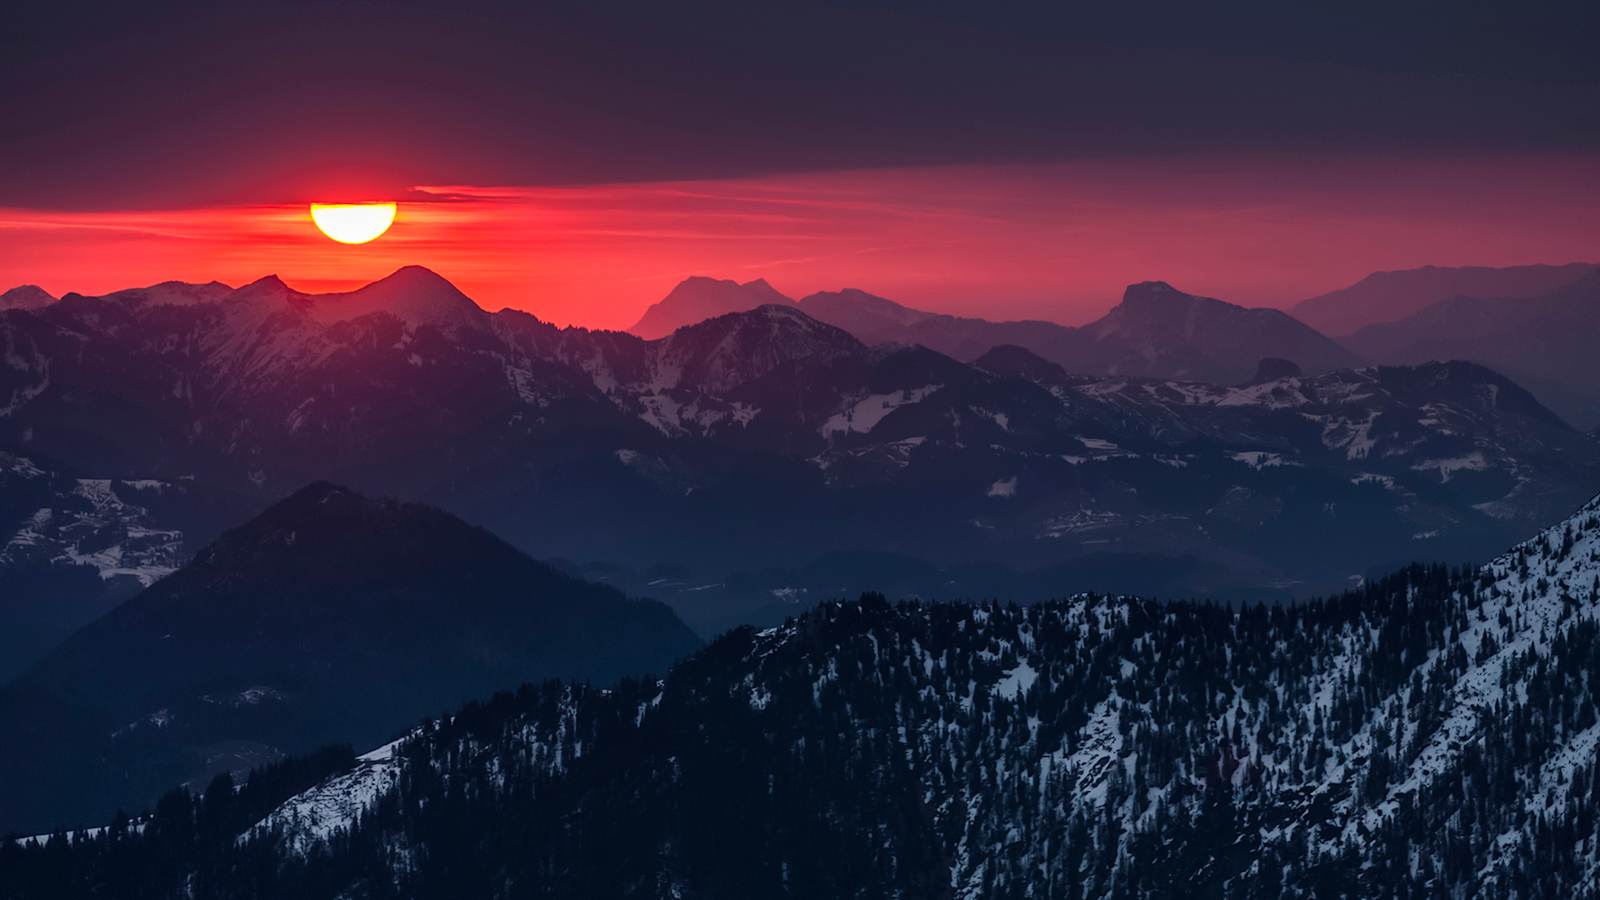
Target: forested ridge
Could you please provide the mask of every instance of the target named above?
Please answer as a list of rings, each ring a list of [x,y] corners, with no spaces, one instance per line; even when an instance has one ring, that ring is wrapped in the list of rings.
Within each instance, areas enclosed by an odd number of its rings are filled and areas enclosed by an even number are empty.
[[[1598,891],[1595,671],[1600,671],[1600,519],[1595,504],[1479,570],[1417,565],[1336,597],[1291,607],[1229,607],[1091,595],[1024,606],[888,602],[877,596],[824,605],[776,629],[731,631],[657,681],[627,681],[608,689],[556,683],[524,687],[425,724],[393,751],[245,826],[213,814],[211,792],[190,802],[193,838],[171,841],[160,810],[142,832],[112,830],[69,844],[64,838],[0,849],[0,896],[11,897],[972,897],[1575,897]],[[118,884],[117,858],[161,854],[163,877]],[[353,796],[374,783],[373,800],[341,818],[332,788]]]

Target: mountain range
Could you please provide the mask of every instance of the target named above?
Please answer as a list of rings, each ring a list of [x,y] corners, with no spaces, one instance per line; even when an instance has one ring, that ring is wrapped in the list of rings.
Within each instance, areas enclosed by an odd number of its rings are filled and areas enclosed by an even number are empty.
[[[1591,262],[1559,265],[1533,265],[1502,267],[1450,267],[1430,266],[1414,269],[1373,273],[1353,285],[1298,302],[1291,309],[1295,317],[1326,334],[1341,337],[1355,333],[1365,327],[1404,319],[1435,303],[1460,297],[1483,298],[1530,298],[1561,288],[1599,270],[1600,266]]]
[[[314,759],[197,796],[168,795],[150,818],[68,842],[62,837],[0,848],[0,861],[21,898],[54,897],[122,883],[207,896],[383,897],[1045,897],[1594,897],[1600,872],[1600,715],[1591,674],[1600,662],[1600,500],[1477,568],[1411,566],[1335,598],[1280,608],[1161,603],[1125,596],[1081,595],[1028,605],[860,602],[826,604],[771,629],[738,628],[679,665],[661,682],[626,681],[607,691],[574,684],[531,685],[468,705],[356,760]]]
[[[245,286],[167,284],[97,297],[70,295],[39,309],[1,312],[0,447],[10,448],[14,472],[54,473],[1,504],[8,547],[37,544],[35,524],[68,507],[82,484],[108,485],[127,509],[98,530],[55,530],[39,552],[7,552],[0,576],[22,583],[76,570],[90,597],[62,608],[92,609],[117,571],[111,547],[132,555],[153,532],[170,533],[168,568],[278,498],[316,480],[431,503],[483,526],[564,570],[666,601],[706,635],[741,621],[773,621],[821,599],[878,585],[904,596],[1033,597],[1065,589],[1133,584],[1166,595],[1280,599],[1340,588],[1407,559],[1479,559],[1600,486],[1600,447],[1502,374],[1464,362],[1309,371],[1295,360],[1236,359],[1226,384],[1080,372],[1013,344],[962,360],[918,344],[870,344],[788,302],[712,317],[657,339],[553,326],[513,309],[488,314],[437,274],[410,266],[354,293],[305,295],[270,277]],[[1268,317],[1152,284],[1136,285],[1102,325],[1119,358],[1177,361],[1212,358],[1204,347],[1249,346]]]
[[[330,743],[376,744],[410,723],[502,686],[556,676],[608,684],[623,674],[662,671],[700,642],[666,607],[569,577],[529,558],[492,535],[428,506],[369,499],[334,485],[316,484],[301,490],[205,547],[187,564],[80,630],[0,691],[0,832],[70,821],[102,821],[116,808],[141,808],[174,783],[202,785],[213,773],[240,770]]]
[[[1250,378],[1258,360],[1267,357],[1289,358],[1306,371],[1318,373],[1359,365],[1359,357],[1279,310],[1245,307],[1183,293],[1160,281],[1130,285],[1121,302],[1102,318],[1078,329],[1044,321],[999,322],[920,311],[856,289],[816,293],[793,302],[762,281],[745,284],[696,277],[679,285],[631,330],[642,337],[658,336],[721,314],[746,311],[764,305],[790,305],[813,318],[840,327],[868,345],[899,343],[920,345],[963,361],[973,360],[997,345],[1017,345],[1081,374],[1152,377],[1231,384]]]
[[[1400,363],[1446,358],[1474,360],[1504,373],[1535,392],[1552,407],[1583,428],[1600,423],[1600,367],[1588,337],[1600,332],[1600,271],[1592,270],[1580,278],[1535,296],[1459,296],[1439,301],[1397,321],[1366,326],[1345,338],[1343,342],[1366,357]]]

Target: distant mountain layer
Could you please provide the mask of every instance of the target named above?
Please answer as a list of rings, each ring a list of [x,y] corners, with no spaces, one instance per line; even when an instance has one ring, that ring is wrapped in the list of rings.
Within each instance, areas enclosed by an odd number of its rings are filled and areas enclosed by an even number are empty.
[[[0,830],[46,827],[58,821],[100,821],[117,807],[139,808],[170,786],[336,742],[374,745],[408,723],[504,685],[556,676],[608,682],[623,674],[661,671],[699,642],[667,608],[566,576],[527,557],[490,534],[432,508],[372,499],[323,483],[298,492],[205,548],[192,562],[80,631],[0,693]]]
[[[62,884],[203,886],[217,896],[592,897],[1170,898],[1175,897],[1592,897],[1600,872],[1600,689],[1600,505],[1592,503],[1477,570],[1413,566],[1335,598],[1286,608],[1231,608],[1088,594],[1029,605],[891,604],[878,597],[824,606],[774,629],[733,631],[674,669],[665,680],[599,691],[580,685],[532,686],[463,708],[246,820],[228,817],[233,791],[209,791],[196,816],[185,799],[167,803],[142,835],[12,850],[10,876],[20,898],[55,898]]]
[[[702,277],[691,277],[678,285],[662,300],[649,307],[639,321],[628,331],[644,339],[655,339],[664,337],[679,329],[721,315],[746,311],[768,304],[787,305],[794,301],[772,288],[764,279],[741,284],[730,280],[721,280]]]
[[[1316,371],[1303,363],[1324,342],[1284,316],[1191,297],[1158,284],[1137,285],[1114,314],[1073,335],[1124,375],[1087,375],[1014,344],[964,361],[921,345],[869,344],[787,302],[714,317],[657,339],[552,326],[520,311],[484,312],[436,274],[413,267],[347,295],[305,295],[270,277],[244,287],[167,285],[1,313],[0,444],[39,469],[112,485],[124,503],[151,509],[145,528],[182,531],[184,556],[216,536],[220,509],[232,523],[316,479],[431,503],[487,527],[527,552],[666,601],[706,631],[756,616],[772,619],[845,591],[881,586],[906,594],[1025,598],[1093,583],[1112,590],[1134,572],[1152,592],[1275,600],[1343,586],[1409,558],[1476,559],[1600,488],[1600,445],[1570,428],[1514,382],[1474,364]],[[22,492],[5,503],[11,540],[56,499]],[[114,486],[136,480],[183,486],[160,511]],[[1207,369],[1225,384],[1141,377],[1146,368]],[[66,551],[32,555],[30,565],[79,565]],[[117,541],[81,541],[78,557]],[[1249,348],[1218,360],[1228,342]]]
[[[1077,374],[1137,376],[1233,384],[1249,379],[1263,357],[1286,357],[1308,372],[1319,373],[1360,365],[1359,357],[1279,310],[1246,308],[1181,292],[1160,281],[1129,286],[1121,303],[1102,318],[1078,329],[1042,321],[999,322],[921,312],[857,290],[815,294],[798,301],[801,311],[845,329],[869,344],[896,342],[923,345],[959,359],[972,361],[998,345],[1020,346]]]
[[[1369,358],[1395,364],[1408,364],[1437,359],[1465,359],[1488,365],[1517,379],[1580,428],[1592,428],[1600,423],[1600,355],[1594,351],[1594,336],[1600,333],[1600,272],[1593,271],[1575,281],[1529,298],[1455,297],[1440,301],[1398,321],[1365,327],[1346,339],[1346,344]]]
[[[1019,345],[1078,374],[1131,375],[1232,384],[1248,379],[1262,357],[1283,357],[1314,374],[1361,364],[1360,358],[1280,310],[1248,308],[1180,292],[1161,281],[1130,285],[1120,304],[1099,320],[1077,329],[1045,321],[996,321],[921,311],[856,289],[811,294],[798,301],[796,307],[808,316],[840,327],[868,345],[892,343],[921,345],[961,360],[973,360],[997,345]],[[631,332],[646,338],[657,338],[706,319],[767,305],[795,304],[762,281],[745,284],[691,277],[650,309]]]
[[[1299,302],[1292,310],[1296,317],[1328,335],[1345,336],[1368,326],[1404,319],[1439,301],[1457,297],[1488,298],[1528,298],[1572,283],[1600,268],[1600,263],[1574,263],[1562,265],[1533,265],[1498,268],[1482,267],[1425,267],[1417,269],[1375,273],[1345,288]]]

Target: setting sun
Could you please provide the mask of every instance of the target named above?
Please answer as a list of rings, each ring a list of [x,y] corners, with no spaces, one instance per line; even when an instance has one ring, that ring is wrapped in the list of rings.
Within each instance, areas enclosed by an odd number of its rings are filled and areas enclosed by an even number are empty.
[[[398,205],[392,201],[384,203],[336,204],[311,203],[310,214],[313,221],[324,234],[336,241],[347,244],[365,244],[385,234],[395,220]]]

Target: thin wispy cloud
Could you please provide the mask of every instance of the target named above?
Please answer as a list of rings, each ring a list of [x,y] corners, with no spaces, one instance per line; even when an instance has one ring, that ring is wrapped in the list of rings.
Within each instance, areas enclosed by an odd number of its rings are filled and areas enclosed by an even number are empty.
[[[395,227],[374,244],[338,245],[317,234],[300,202],[164,210],[51,211],[0,208],[6,248],[0,256],[0,284],[36,282],[55,292],[97,293],[173,278],[241,284],[271,272],[306,290],[344,290],[415,262],[441,271],[488,308],[517,307],[556,323],[621,328],[687,275],[768,279],[791,295],[854,285],[934,310],[998,317],[1084,321],[1114,304],[1126,283],[1159,277],[1189,290],[1253,304],[1283,304],[1351,282],[1371,271],[1429,264],[1507,264],[1588,258],[1600,232],[1600,165],[1584,157],[1403,163],[1358,160],[1312,165],[1290,158],[1082,163],[1070,165],[923,167],[697,181],[559,187],[423,185],[402,193]]]

